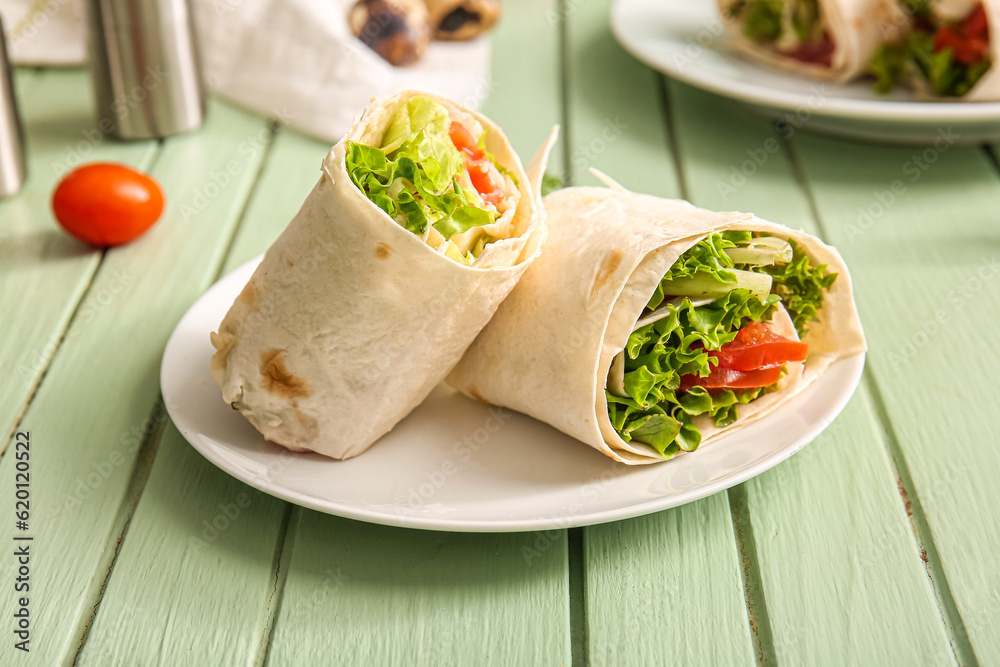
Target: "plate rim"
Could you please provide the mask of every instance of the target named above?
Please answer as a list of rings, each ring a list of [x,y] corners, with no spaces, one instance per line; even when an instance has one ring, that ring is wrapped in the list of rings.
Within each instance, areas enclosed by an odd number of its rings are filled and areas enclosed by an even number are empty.
[[[386,526],[449,532],[476,533],[510,533],[573,528],[600,524],[642,516],[687,504],[731,488],[771,469],[800,451],[835,421],[856,392],[864,373],[866,351],[838,360],[832,367],[847,363],[849,374],[826,413],[828,417],[814,422],[795,440],[743,469],[713,481],[699,484],[677,494],[652,499],[617,508],[581,513],[570,517],[558,516],[545,516],[517,519],[491,520],[447,519],[400,513],[379,512],[340,502],[317,502],[314,497],[232,466],[221,452],[222,442],[209,447],[183,415],[170,407],[168,384],[173,373],[169,366],[180,353],[179,348],[186,339],[183,329],[187,320],[196,316],[202,305],[223,282],[242,272],[251,273],[264,255],[259,255],[220,277],[185,312],[168,339],[160,364],[160,388],[166,410],[178,431],[191,446],[216,467],[236,479],[264,493],[299,506],[340,517]],[[581,487],[591,480],[581,480]]]
[[[633,57],[655,70],[692,86],[724,97],[767,108],[794,111],[807,105],[814,116],[874,121],[888,121],[908,123],[988,122],[1000,120],[1000,102],[937,102],[846,98],[830,95],[826,106],[814,108],[809,104],[810,94],[771,89],[738,80],[696,76],[658,61],[642,50],[628,37],[622,16],[629,8],[649,0],[615,0],[610,11],[611,30],[617,42]],[[736,59],[769,74],[804,83],[827,84],[834,92],[841,84],[802,77],[775,69],[766,68],[728,51],[724,52],[716,50],[723,57]],[[658,11],[669,12],[669,3],[656,4]]]

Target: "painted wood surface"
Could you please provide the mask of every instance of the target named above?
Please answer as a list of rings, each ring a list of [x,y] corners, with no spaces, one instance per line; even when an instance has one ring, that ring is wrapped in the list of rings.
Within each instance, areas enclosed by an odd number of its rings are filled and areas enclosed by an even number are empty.
[[[32,645],[32,659],[42,666],[71,661],[90,621],[155,452],[155,434],[163,427],[163,412],[154,408],[159,393],[158,370],[163,347],[171,330],[190,303],[211,283],[265,151],[251,148],[255,140],[268,141],[267,122],[222,104],[212,104],[204,132],[168,140],[150,172],[168,192],[169,207],[155,228],[134,243],[108,252],[78,312],[94,315],[75,318],[20,427],[31,432],[34,506],[29,534],[37,534],[39,555],[32,584],[33,628],[38,642]],[[0,643],[0,664],[17,664],[12,642]],[[13,480],[13,457],[5,456],[0,464],[0,479]],[[12,557],[0,563],[0,576],[11,581],[17,564]],[[213,177],[221,181],[228,165],[235,173],[226,187],[207,188]],[[0,493],[0,509],[13,517],[13,495]],[[5,618],[13,614],[13,595],[0,601]],[[3,525],[3,538],[11,542],[12,521]]]
[[[67,170],[86,160],[112,160],[146,168],[157,153],[155,142],[124,144],[108,141],[95,125],[90,82],[76,72],[38,72],[21,69],[17,77],[17,90],[25,126],[29,177],[19,196],[0,202],[0,328],[0,366],[10,380],[0,383],[0,439],[5,447],[32,394],[61,343],[71,317],[101,261],[102,251],[79,242],[61,231],[50,212],[49,202],[54,186]]]
[[[32,432],[35,499],[30,534],[36,535],[32,654],[27,657],[0,643],[0,664],[439,665],[447,664],[1000,665],[1000,576],[995,567],[1000,531],[991,517],[998,502],[994,375],[998,362],[990,318],[1000,311],[995,235],[1000,179],[983,150],[951,146],[947,127],[937,147],[884,148],[809,135],[808,121],[773,127],[737,105],[665,80],[625,56],[607,31],[607,0],[510,3],[494,42],[494,71],[483,84],[486,106],[526,161],[555,121],[563,125],[563,140],[551,170],[571,183],[595,183],[586,170],[593,165],[638,191],[688,198],[710,208],[752,210],[769,219],[817,232],[839,247],[850,264],[871,350],[864,387],[830,429],[792,460],[734,490],[658,515],[580,530],[512,535],[455,535],[378,527],[302,510],[257,492],[216,470],[182,440],[158,404],[158,363],[166,337],[183,311],[217,276],[264,250],[282,229],[315,181],[327,146],[217,102],[202,131],[162,143],[116,144],[95,133],[87,78],[82,71],[20,71],[16,83],[28,129],[32,178],[22,195],[0,204],[0,366],[9,372],[0,386],[0,432],[5,447],[16,422]],[[75,153],[86,159],[114,159],[150,169],[168,192],[168,214],[146,238],[108,253],[84,248],[59,232],[47,208],[51,189]],[[0,479],[13,483],[10,452],[0,462]],[[0,492],[0,516],[13,513],[11,494]],[[11,580],[14,564],[0,562],[0,579]],[[11,617],[13,598],[3,598],[0,615]]]
[[[831,428],[789,462],[746,484],[747,506],[744,529],[752,535],[761,587],[758,604],[766,606],[768,625],[762,648],[768,658],[780,664],[839,665],[847,658],[851,664],[953,664],[954,658],[902,501],[895,487],[895,475],[871,401],[859,394]],[[801,129],[788,122],[777,127],[738,106],[680,84],[670,84],[672,107],[676,120],[678,147],[688,197],[697,204],[716,210],[750,210],[765,218],[820,234],[805,190],[797,185],[791,150]],[[864,281],[857,281],[856,290],[871,289]],[[815,605],[817,599],[837,601],[832,604]]]
[[[1000,186],[994,166],[980,149],[951,146],[944,127],[937,146],[888,148],[867,153],[864,146],[804,136],[797,146],[828,237],[839,247],[864,288],[858,290],[858,305],[869,336],[871,385],[885,419],[886,437],[907,491],[908,501],[946,617],[968,662],[1000,665],[1000,571],[995,566],[1000,548],[1000,524],[992,518],[1000,502],[996,479],[1000,466],[995,416],[1000,408],[1000,396],[990,380],[998,361],[995,326],[987,324],[1000,312],[1000,270],[996,232],[1000,219]]]

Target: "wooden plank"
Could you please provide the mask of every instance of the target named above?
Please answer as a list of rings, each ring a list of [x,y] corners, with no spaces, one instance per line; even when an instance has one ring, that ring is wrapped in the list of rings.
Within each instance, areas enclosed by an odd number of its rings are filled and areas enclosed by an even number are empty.
[[[1000,322],[1000,268],[992,235],[1000,221],[1000,187],[993,167],[980,150],[950,145],[952,132],[945,126],[936,145],[875,150],[867,146],[803,135],[796,144],[829,238],[842,250],[859,285],[858,301],[871,347],[869,361],[888,423],[890,443],[904,478],[913,477],[908,499],[918,527],[926,520],[930,573],[941,590],[946,610],[952,598],[961,617],[950,619],[960,646],[965,632],[981,665],[1000,661],[1000,571],[994,566],[1000,549],[1000,528],[996,522],[978,520],[982,509],[1000,506],[1000,489],[994,481],[1000,462],[994,414],[999,403],[992,379],[1000,370],[997,339],[993,333]]]
[[[592,664],[690,664],[753,665],[754,654],[740,579],[740,565],[726,497],[720,496],[652,516],[585,530],[581,557],[585,571],[587,651]],[[627,55],[613,40],[608,25],[609,2],[565,3],[569,107],[568,162],[574,183],[596,183],[585,170],[593,165],[633,190],[677,197],[681,191],[670,148],[660,83],[654,73]]]
[[[701,501],[646,517],[588,528],[585,533],[590,665],[754,665],[754,659],[726,495],[718,494]]]
[[[665,147],[668,140],[661,91],[656,75],[631,57],[613,40],[609,25],[610,0],[564,0],[561,13],[567,42],[566,70],[568,129],[565,140],[566,180],[576,185],[598,183],[587,171],[593,166],[634,190],[662,196],[678,196],[680,191],[672,157]]]
[[[775,653],[779,663],[800,664],[878,664],[949,664],[953,659],[902,503],[897,493],[895,476],[868,398],[858,395],[835,425],[790,462],[746,485],[749,509]],[[793,116],[777,127],[737,105],[683,85],[670,84],[677,121],[682,166],[692,201],[710,208],[751,210],[766,218],[817,233],[806,194],[797,183],[785,139],[795,142],[801,125]],[[855,289],[864,290],[868,285],[860,282]]]
[[[113,160],[146,169],[157,152],[155,142],[121,144],[106,138],[96,126],[90,82],[81,72],[53,70],[42,73],[19,69],[16,80],[28,151],[28,180],[19,195],[0,202],[0,313],[0,340],[0,368],[5,369],[6,380],[0,383],[0,441],[5,447],[16,422],[58,348],[74,310],[86,290],[101,259],[101,251],[73,239],[59,228],[51,213],[49,203],[53,189],[66,170],[84,161]]]
[[[565,531],[485,535],[429,532],[370,525],[303,510],[300,524],[295,528],[293,550],[268,662],[272,667],[320,664],[358,667],[387,665],[436,666],[446,664],[491,665],[569,665],[569,650]]]
[[[529,2],[509,3],[504,5],[505,16],[492,37],[493,58],[491,76],[479,90],[487,94],[481,110],[502,127],[525,166],[547,138],[552,127],[563,122],[561,99],[559,59],[559,0],[533,0]],[[562,172],[562,150],[558,147],[551,153],[548,171],[554,175]]]
[[[106,665],[112,659],[121,664],[176,664],[195,655],[214,664],[259,664],[269,631],[270,606],[274,603],[276,552],[284,537],[287,504],[241,483],[208,462],[170,425],[166,429],[142,497],[136,510],[80,660],[81,665]],[[294,215],[318,176],[320,164],[329,146],[286,130],[277,134],[223,270],[229,270],[265,249]]]
[[[275,136],[274,145],[236,236],[226,258],[222,274],[228,273],[253,257],[263,253],[285,228],[298,211],[306,197],[320,177],[322,162],[331,147],[326,141],[308,137],[283,127]]]
[[[173,327],[189,304],[206,288],[221,260],[270,136],[266,122],[228,106],[212,102],[205,127],[198,132],[168,140],[152,172],[165,189],[169,203],[164,218],[141,239],[108,253],[81,308],[92,308],[90,321],[75,320],[21,426],[31,432],[33,509],[29,528],[39,553],[31,582],[32,654],[39,664],[60,664],[72,658],[100,591],[146,475],[156,439],[142,446],[143,439],[156,433],[156,420],[150,420],[158,393],[158,368],[164,344]],[[0,664],[14,664],[18,657],[11,641],[0,646]],[[0,478],[13,480],[14,457],[6,456],[0,464]],[[0,563],[0,576],[12,582],[16,567],[12,557]],[[13,494],[0,494],[0,509],[13,516]],[[13,612],[13,595],[0,602],[8,619]],[[13,526],[8,522],[1,533],[9,543]]]

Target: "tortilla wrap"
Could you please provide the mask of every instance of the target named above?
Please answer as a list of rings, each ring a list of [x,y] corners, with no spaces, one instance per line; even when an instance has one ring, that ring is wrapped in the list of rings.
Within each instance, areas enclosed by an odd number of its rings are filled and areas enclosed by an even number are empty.
[[[756,42],[744,35],[744,20],[730,18],[730,9],[742,0],[718,0],[731,47],[740,54],[765,65],[809,77],[828,81],[845,82],[865,74],[877,50],[882,44],[900,39],[908,29],[909,23],[907,15],[895,0],[818,0],[819,7],[826,20],[826,26],[835,46],[830,67],[802,62],[774,50],[771,45]]]
[[[375,102],[323,161],[321,177],[290,224],[264,255],[263,260],[211,339],[216,349],[210,369],[225,398],[268,439],[293,450],[312,450],[340,460],[358,455],[401,420],[445,377],[536,256],[546,233],[540,199],[540,182],[555,132],[526,171],[499,127],[483,116],[447,100],[409,90]],[[516,176],[520,195],[513,217],[513,237],[487,244],[471,266],[466,266],[437,252],[371,202],[349,177],[345,165],[345,141],[378,144],[397,106],[418,95],[428,96],[446,107],[454,120],[477,121],[488,130],[485,147]]]
[[[839,276],[827,294],[819,319],[808,327],[809,354],[803,374],[790,373],[780,388],[740,407],[738,420],[724,430],[740,429],[800,393],[835,361],[867,349],[852,294],[851,279],[839,253],[813,236],[742,213],[717,213],[698,208],[688,202],[596,187],[576,187],[557,191],[544,199],[550,232],[542,252],[448,378],[448,382],[471,398],[524,412],[627,464],[648,464],[664,460],[649,445],[621,440],[609,420],[605,389],[612,360],[622,349],[661,278],[682,254],[711,232],[735,229],[758,231],[798,242],[814,264],[824,264]],[[696,419],[704,446],[723,429]],[[774,328],[786,332],[788,322]]]

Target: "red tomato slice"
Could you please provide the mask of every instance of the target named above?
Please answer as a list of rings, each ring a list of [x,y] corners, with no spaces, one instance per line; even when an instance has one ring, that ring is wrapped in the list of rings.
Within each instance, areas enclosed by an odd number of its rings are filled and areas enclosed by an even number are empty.
[[[832,63],[832,58],[835,51],[835,44],[829,34],[824,33],[823,38],[820,42],[811,44],[802,43],[793,50],[783,54],[801,62],[809,64],[815,64],[830,67]]]
[[[496,180],[490,167],[491,163],[477,144],[471,133],[460,123],[456,121],[451,124],[449,134],[453,144],[464,154],[466,167],[469,172],[472,184],[485,203],[496,205],[503,199],[502,186]]]
[[[780,367],[789,362],[804,362],[808,354],[808,344],[779,336],[766,323],[758,322],[749,324],[741,329],[734,340],[726,344],[718,351],[708,353],[719,360],[718,368],[722,368],[740,371],[752,371],[765,368]]]
[[[934,45],[934,52],[940,52],[951,47],[956,61],[969,65],[979,62],[985,58],[988,52],[988,42],[977,39],[969,39],[957,32],[952,28],[941,28],[935,36]]]
[[[971,40],[989,41],[989,27],[987,15],[983,5],[979,5],[960,25],[960,30],[963,36]]]
[[[684,391],[696,386],[700,386],[710,390],[717,389],[745,389],[765,387],[775,383],[781,378],[782,365],[769,368],[749,371],[742,371],[725,368],[714,368],[707,377],[700,377],[695,374],[682,376],[679,390]]]
[[[164,198],[160,186],[149,176],[124,165],[111,163],[92,163],[78,168],[64,177],[53,194],[52,205],[55,218],[67,232],[82,241],[99,246],[115,246],[134,240],[156,222],[164,209]]]
[[[465,126],[454,120],[450,126],[449,134],[453,144],[468,157],[475,159],[481,159],[483,155],[479,148],[475,139]]]

